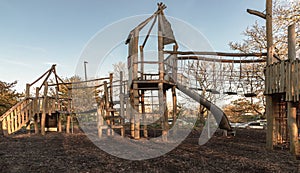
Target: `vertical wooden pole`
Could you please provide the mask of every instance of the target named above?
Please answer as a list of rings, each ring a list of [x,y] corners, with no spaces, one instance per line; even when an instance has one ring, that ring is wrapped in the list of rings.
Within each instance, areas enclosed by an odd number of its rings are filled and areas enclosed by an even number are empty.
[[[34,117],[34,124],[35,134],[38,134],[39,132],[38,122],[40,110],[39,99],[39,89],[37,86],[36,90],[36,94],[33,106],[32,105],[33,111],[30,111],[33,113]]]
[[[135,126],[134,127],[134,139],[140,139],[140,121],[139,102],[139,90],[138,85],[135,81],[139,80],[138,79],[138,43],[139,37],[138,39],[139,33],[138,29],[137,31],[136,29],[134,32],[132,47],[132,56],[133,66],[132,70],[133,82],[133,87],[132,91],[133,97],[133,106],[134,110],[132,112],[133,116],[132,119],[134,119],[134,125],[131,124],[131,126]],[[132,130],[132,127],[131,128]]]
[[[176,121],[177,117],[177,101],[176,90],[176,86],[173,86],[172,89],[172,94],[173,108],[173,112],[172,116],[173,120],[172,124],[174,125]]]
[[[109,97],[108,90],[107,81],[104,81],[104,89],[105,101],[105,105],[106,117],[105,115],[106,119],[106,122],[108,126],[107,130],[107,134],[109,137],[111,130],[109,126],[111,125],[109,117],[110,112],[109,111]]]
[[[31,126],[29,121],[31,121],[29,119],[28,108],[26,108],[25,115],[25,122],[28,123],[27,127],[26,128],[27,132],[31,133],[30,132],[30,126]],[[25,99],[29,99],[30,97],[30,84],[26,84]],[[29,100],[27,100],[26,103],[29,103]]]
[[[62,129],[61,116],[59,112],[57,115],[57,128],[58,132],[62,132]],[[56,110],[59,111],[60,110],[60,106],[59,93],[58,94],[59,87],[57,87],[56,90],[56,99],[57,105]]]
[[[7,128],[7,133],[9,134],[13,133],[11,131],[11,121],[10,116],[9,114],[6,118]]]
[[[103,105],[103,101],[101,100],[98,106],[97,111],[97,123],[98,133],[98,137],[100,138],[102,137],[102,133],[103,119],[102,111]]]
[[[272,149],[275,144],[275,130],[274,126],[275,122],[275,112],[274,105],[276,108],[276,102],[271,95],[267,95],[266,98],[266,107],[267,125],[266,146],[268,149]],[[274,55],[273,47],[273,43],[272,24],[272,0],[266,0],[266,25],[267,45],[267,66],[272,64],[273,62],[273,53]],[[266,83],[269,82],[270,77],[272,76],[266,75]],[[268,86],[268,84],[265,85]]]
[[[173,86],[172,89],[172,94],[173,110],[173,120],[172,124],[174,125],[176,121],[177,117],[177,101],[176,90],[176,86]],[[177,60],[177,54],[175,54],[173,60],[173,68],[172,72],[173,74],[173,79],[175,82],[176,84],[177,80],[177,65],[178,67]],[[173,51],[177,51],[178,50],[178,46],[176,45],[173,46]]]
[[[67,120],[66,129],[66,133],[69,134],[70,132],[71,117],[71,90],[68,90],[68,98],[67,113]]]
[[[144,137],[148,138],[146,137],[148,137],[147,124],[147,118],[145,112],[145,103],[144,99],[145,95],[145,91],[143,90],[141,90],[141,107],[142,111],[143,125],[143,131]]]
[[[168,121],[168,112],[167,103],[166,105],[167,101],[166,98],[167,100],[166,90],[163,91],[163,94],[164,104],[165,102],[164,107],[163,117],[162,120],[163,118],[163,122],[162,126],[163,128],[162,137],[163,141],[167,141],[167,136],[169,128]]]
[[[41,125],[41,134],[44,135],[45,135],[45,129],[46,115],[48,108],[48,99],[47,95],[48,91],[48,84],[46,81],[44,84],[44,90],[43,101],[42,112],[41,123],[40,121]]]
[[[114,120],[115,122],[114,118],[113,103],[113,73],[110,73],[110,88],[109,99],[110,97],[109,101],[110,99],[109,104],[110,102],[109,106],[111,110],[111,120],[110,118],[111,127],[113,127],[115,123]],[[111,128],[111,135],[114,135],[114,130],[115,129]]]
[[[164,49],[163,40],[162,28],[161,24],[162,18],[162,14],[159,14],[158,17],[158,51],[159,73],[158,93],[159,99],[159,110],[162,122],[163,131],[162,134],[162,140],[165,141],[167,140],[167,133],[165,125],[165,121],[167,121],[165,118],[166,111],[165,92],[163,87],[164,73],[164,66],[163,62],[164,60],[163,47]]]
[[[120,91],[120,116],[122,117],[121,120],[121,124],[123,127],[121,130],[121,136],[125,137],[123,136],[125,136],[124,119],[125,117],[124,104],[125,103],[124,100],[123,85],[123,73],[121,70],[120,75],[120,89],[119,87]]]
[[[26,84],[26,87],[25,96],[27,100],[30,96],[30,84]]]
[[[295,155],[300,154],[299,151],[299,145],[297,121],[297,111],[294,101],[293,103],[291,97],[288,103],[288,128],[290,139],[290,152]],[[295,24],[288,26],[288,57],[290,61],[291,62],[295,61],[296,57],[296,39]],[[295,76],[291,74],[290,77],[291,75],[290,85],[293,85],[291,84],[295,79],[291,77]],[[292,69],[291,69],[289,73],[292,73]]]
[[[144,77],[143,73],[144,75],[144,55],[143,46],[140,46],[140,58],[141,64],[140,64],[141,78],[143,80],[145,80]]]

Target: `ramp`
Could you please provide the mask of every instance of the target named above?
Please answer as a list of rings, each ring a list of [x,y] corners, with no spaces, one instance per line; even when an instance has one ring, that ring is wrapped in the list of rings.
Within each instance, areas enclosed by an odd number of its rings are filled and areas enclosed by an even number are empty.
[[[27,126],[27,124],[32,116],[33,116],[32,108],[33,104],[32,100],[24,99],[11,108],[5,113],[1,116],[0,117],[0,122],[2,122],[2,127],[3,131],[7,131],[4,133],[11,134],[18,131],[19,130],[24,126]]]
[[[177,83],[176,87],[182,92],[194,100],[198,102],[209,110],[213,115],[219,125],[219,128],[222,129],[231,131],[232,129],[230,125],[229,121],[225,113],[217,106],[211,102],[205,99],[204,97],[190,89],[179,83]]]

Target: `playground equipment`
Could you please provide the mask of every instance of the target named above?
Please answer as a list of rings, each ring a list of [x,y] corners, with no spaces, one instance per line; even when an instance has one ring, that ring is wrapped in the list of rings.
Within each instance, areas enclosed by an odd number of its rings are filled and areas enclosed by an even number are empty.
[[[219,124],[219,128],[231,132],[232,128],[224,112],[205,97],[207,93],[213,96],[222,94],[231,95],[239,94],[241,88],[245,97],[253,97],[264,89],[267,96],[267,114],[268,120],[267,145],[271,148],[289,141],[292,153],[299,154],[298,146],[299,141],[298,137],[299,117],[297,113],[299,109],[299,90],[300,62],[295,59],[294,52],[295,45],[291,42],[289,49],[289,59],[274,63],[269,60],[274,58],[269,44],[268,53],[238,53],[204,52],[191,51],[187,52],[180,51],[170,24],[164,15],[165,4],[159,3],[157,11],[131,31],[126,41],[129,52],[127,60],[128,68],[128,81],[124,80],[122,71],[118,80],[114,79],[112,74],[104,78],[73,82],[65,82],[58,77],[54,66],[32,84],[27,85],[25,99],[13,107],[0,117],[3,129],[9,134],[16,132],[24,126],[30,127],[30,120],[33,120],[36,133],[41,127],[41,133],[45,135],[46,120],[52,117],[56,117],[58,131],[62,131],[61,117],[66,116],[66,133],[70,132],[71,115],[75,115],[80,119],[84,119],[85,114],[95,114],[96,120],[95,128],[98,132],[99,137],[106,135],[114,135],[116,130],[122,136],[126,136],[126,121],[130,122],[130,138],[139,139],[143,136],[148,138],[148,126],[153,120],[161,122],[162,138],[166,142],[169,129],[168,121],[169,117],[167,109],[167,90],[172,90],[172,120],[176,122],[177,106],[176,88],[180,91],[210,110]],[[157,59],[150,61],[145,53],[145,46],[156,23],[157,23]],[[269,56],[265,71],[265,88],[258,88],[258,80],[263,81],[264,72],[257,70],[254,64],[266,63],[261,57]],[[30,89],[39,81],[44,77],[40,87],[36,87],[35,96],[31,94]],[[145,37],[141,37],[140,33],[152,20],[152,23]],[[155,65],[156,69],[149,72],[145,69],[150,65]],[[52,73],[56,77],[50,84],[48,80]],[[58,93],[64,88],[68,94],[62,96]],[[295,40],[292,26],[290,39]],[[173,50],[165,50],[166,45],[172,46]],[[84,105],[87,102],[95,102],[93,106]],[[84,94],[78,94],[80,89],[84,89]],[[44,89],[42,97],[39,95],[42,88]],[[56,94],[50,94],[50,90]],[[267,28],[271,27],[269,22]],[[223,57],[232,57],[227,59]]]
[[[56,74],[55,65],[38,79],[31,84],[27,85],[25,99],[12,108],[1,117],[3,128],[9,134],[13,133],[25,126],[30,127],[30,120],[33,119],[36,134],[41,127],[41,133],[45,135],[45,124],[51,118],[57,120],[57,125],[58,131],[62,131],[61,117],[66,117],[66,132],[70,133],[70,124],[73,115],[82,120],[85,114],[95,114],[97,117],[97,126],[99,138],[105,135],[113,135],[115,130],[119,129],[120,135],[125,136],[125,120],[130,120],[130,136],[135,139],[139,139],[142,131],[143,137],[148,137],[147,126],[153,119],[161,121],[162,133],[163,140],[167,140],[168,128],[168,122],[167,99],[166,94],[168,89],[172,89],[172,100],[173,106],[172,117],[174,122],[176,121],[177,107],[177,102],[176,89],[177,89],[201,104],[212,112],[221,129],[228,131],[233,131],[224,112],[210,101],[205,98],[205,93],[209,93],[213,95],[218,95],[225,92],[226,88],[232,91],[227,94],[232,94],[233,86],[231,82],[234,81],[244,82],[242,78],[242,70],[237,70],[242,64],[255,63],[263,63],[264,61],[260,59],[224,59],[220,57],[255,57],[267,55],[263,53],[253,54],[245,54],[214,52],[184,52],[178,51],[178,47],[170,24],[164,15],[163,10],[167,7],[160,3],[156,12],[136,27],[131,31],[126,41],[129,51],[128,60],[128,81],[124,81],[122,72],[119,79],[114,81],[112,73],[108,77],[90,80],[82,81],[65,82]],[[156,22],[158,27],[157,32],[158,51],[157,52],[157,60],[149,62],[144,54],[144,48]],[[153,21],[147,35],[141,45],[139,41],[140,38],[139,33],[152,19]],[[145,73],[146,65],[157,65],[157,69],[149,73]],[[32,96],[30,89],[41,80],[40,86],[36,88],[35,95]],[[173,50],[164,50],[165,45],[173,45]],[[50,74],[54,74],[54,80],[49,83]],[[65,96],[59,94],[61,90],[65,90]],[[78,94],[77,90],[83,90],[83,94]],[[43,95],[40,96],[40,90],[44,89]],[[204,78],[207,80],[202,82],[199,78]],[[92,105],[85,105],[85,103],[96,103]],[[230,78],[229,85],[226,83]],[[252,72],[252,74],[261,75],[256,73]],[[210,85],[202,85],[205,83]]]

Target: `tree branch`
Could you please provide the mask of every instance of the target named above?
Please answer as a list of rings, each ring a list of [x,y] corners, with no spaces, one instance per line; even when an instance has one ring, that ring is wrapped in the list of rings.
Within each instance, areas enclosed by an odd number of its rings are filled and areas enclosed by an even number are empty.
[[[266,19],[266,14],[263,13],[255,10],[247,9],[247,12],[250,14],[255,15],[264,19]]]

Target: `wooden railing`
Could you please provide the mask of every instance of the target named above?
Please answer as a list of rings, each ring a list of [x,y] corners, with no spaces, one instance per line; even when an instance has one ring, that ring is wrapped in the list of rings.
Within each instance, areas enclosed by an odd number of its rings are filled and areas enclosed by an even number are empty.
[[[0,121],[2,121],[2,128],[5,132],[6,130],[8,134],[11,134],[19,130],[24,126],[25,126],[28,121],[29,123],[29,117],[33,114],[32,109],[33,104],[32,100],[28,99],[26,99],[21,101],[11,108],[4,114],[0,117]]]
[[[288,101],[299,101],[300,79],[300,60],[296,59],[298,60],[290,61],[287,60],[272,64],[266,67],[266,73],[265,71],[266,81],[265,94],[269,95],[272,94],[285,94],[285,100]]]

